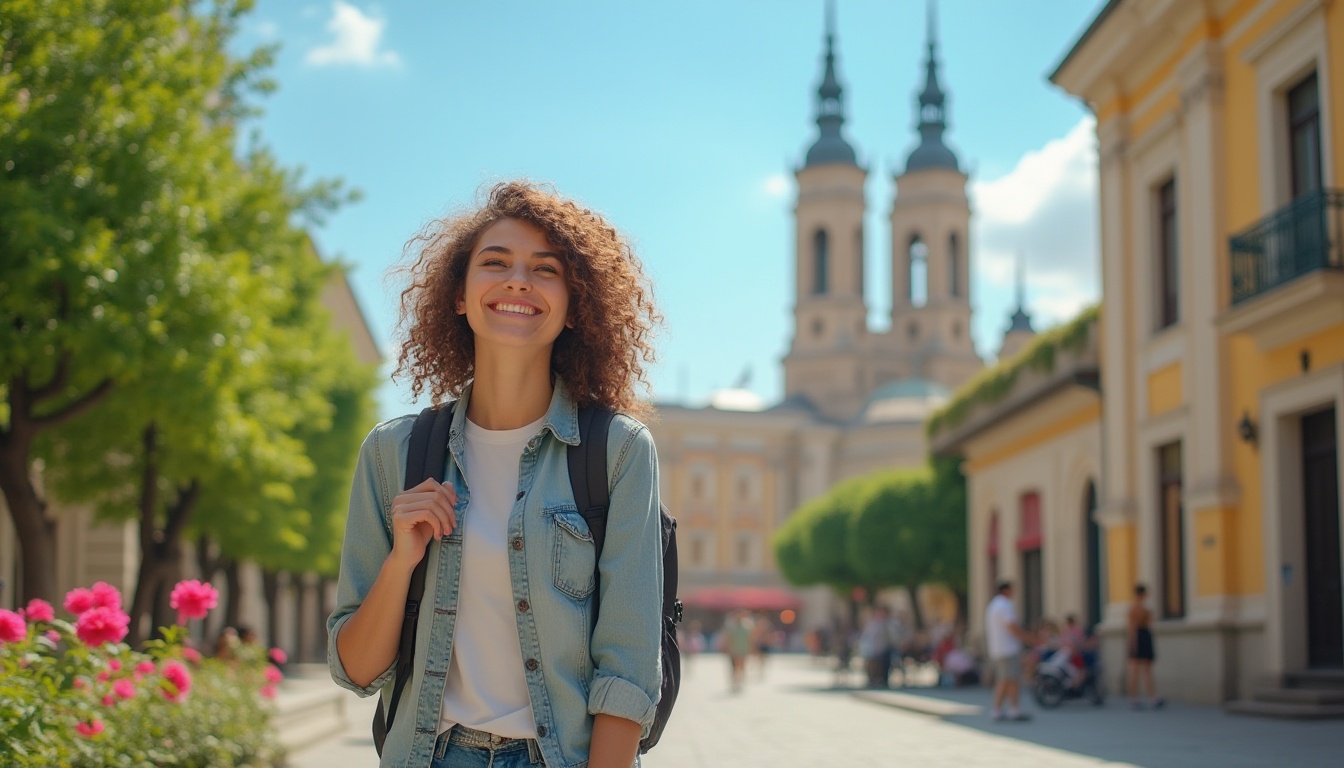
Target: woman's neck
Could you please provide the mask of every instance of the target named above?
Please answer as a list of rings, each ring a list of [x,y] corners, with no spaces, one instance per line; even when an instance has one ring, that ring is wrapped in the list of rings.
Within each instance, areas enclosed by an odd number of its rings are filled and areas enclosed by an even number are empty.
[[[474,424],[489,430],[517,429],[541,419],[548,410],[554,389],[553,378],[550,368],[550,349],[546,350],[544,355],[518,357],[487,354],[478,348],[474,367],[475,375],[467,415]]]

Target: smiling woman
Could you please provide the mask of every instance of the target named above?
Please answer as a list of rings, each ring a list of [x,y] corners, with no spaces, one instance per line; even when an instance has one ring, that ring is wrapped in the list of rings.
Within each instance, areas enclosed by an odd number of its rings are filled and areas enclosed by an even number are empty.
[[[383,764],[451,768],[488,762],[500,768],[542,764],[618,768],[638,765],[637,748],[652,732],[661,687],[663,547],[656,453],[647,428],[629,414],[646,408],[633,391],[653,353],[647,338],[656,317],[639,263],[625,239],[599,215],[534,184],[512,181],[494,187],[481,208],[431,224],[408,244],[410,285],[402,292],[404,340],[398,372],[440,404],[455,397],[450,409],[430,414],[447,446],[427,473],[407,469],[412,452],[425,463],[420,418],[408,415],[376,426],[361,450],[346,528],[336,608],[328,622],[329,664],[335,681],[363,695],[383,694],[376,728]],[[592,437],[579,424],[596,422],[599,409],[610,419],[602,445],[609,496],[605,530],[588,524],[589,504],[577,504],[568,471],[569,448]],[[412,589],[413,574],[423,574],[423,596]],[[414,642],[399,650],[403,622]]]

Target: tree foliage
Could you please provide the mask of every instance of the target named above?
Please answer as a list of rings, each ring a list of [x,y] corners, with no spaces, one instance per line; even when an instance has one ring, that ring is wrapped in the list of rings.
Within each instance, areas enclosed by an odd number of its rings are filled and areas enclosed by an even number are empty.
[[[46,486],[62,499],[94,501],[105,516],[139,519],[146,564],[135,604],[161,595],[173,578],[183,536],[211,530],[248,557],[304,550],[306,530],[330,540],[328,482],[350,459],[318,466],[339,449],[321,440],[323,431],[362,416],[373,380],[334,331],[319,299],[331,270],[315,258],[303,228],[347,198],[335,181],[305,185],[256,143],[238,156],[238,125],[251,109],[243,96],[271,88],[263,76],[271,51],[236,59],[228,49],[246,0],[185,4],[170,0],[0,0],[0,262],[0,480],[23,548],[26,596],[54,597],[54,525],[33,479],[34,458],[43,459]],[[358,442],[343,432],[335,441],[350,456]],[[243,521],[254,523],[246,534],[224,535]],[[334,420],[343,401],[348,414]]]
[[[942,583],[961,595],[967,584],[966,504],[965,481],[955,460],[935,459],[931,466],[915,469],[883,471],[840,484],[828,493],[806,504],[781,528],[775,539],[776,557],[787,580],[797,585],[826,584],[841,592],[863,586],[870,595],[886,587],[905,587],[912,591],[922,584]]]

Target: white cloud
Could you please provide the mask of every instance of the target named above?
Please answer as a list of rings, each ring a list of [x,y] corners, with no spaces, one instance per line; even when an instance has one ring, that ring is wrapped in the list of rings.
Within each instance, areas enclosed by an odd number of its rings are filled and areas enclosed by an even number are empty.
[[[326,26],[333,39],[308,51],[305,57],[305,63],[315,66],[337,65],[342,64],[370,67],[399,65],[400,59],[394,51],[380,49],[386,19],[366,15],[356,7],[341,0],[335,0],[332,15]]]
[[[277,23],[273,21],[260,21],[256,24],[255,31],[258,36],[265,39],[276,39],[279,35],[279,28]]]
[[[1016,261],[1020,254],[1026,262],[1027,308],[1038,330],[1066,319],[1099,297],[1098,179],[1094,120],[1086,116],[1068,134],[1024,155],[1010,172],[1000,178],[974,183],[971,190],[977,278],[980,282],[977,315],[984,313],[992,328],[1000,328],[1015,305],[1013,290]],[[998,338],[984,339],[993,349],[998,347]]]
[[[770,176],[763,182],[762,187],[767,196],[774,198],[784,198],[789,195],[792,189],[792,185],[787,177],[783,173],[778,173]]]

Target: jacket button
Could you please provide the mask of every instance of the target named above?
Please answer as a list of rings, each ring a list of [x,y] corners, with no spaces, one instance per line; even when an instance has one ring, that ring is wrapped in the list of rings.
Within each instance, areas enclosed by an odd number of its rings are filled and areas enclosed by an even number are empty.
[[[513,538],[511,545],[514,550],[520,551],[524,548],[524,544],[522,538]]]
[[[523,491],[519,491],[516,496],[516,500],[521,500],[523,499],[525,494]]]
[[[525,664],[527,670],[532,671],[536,671],[539,667],[539,663],[534,659],[528,659]]]
[[[526,600],[520,600],[517,604],[517,608],[519,612],[527,612],[530,608],[530,603]]]
[[[548,730],[545,725],[539,725],[537,729],[537,736],[543,738],[547,736]]]

